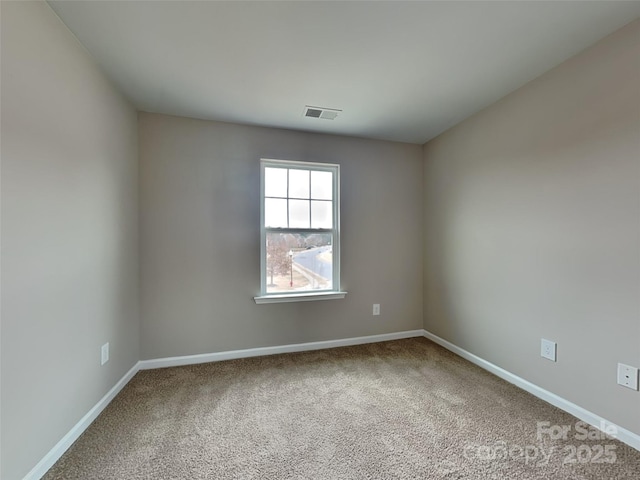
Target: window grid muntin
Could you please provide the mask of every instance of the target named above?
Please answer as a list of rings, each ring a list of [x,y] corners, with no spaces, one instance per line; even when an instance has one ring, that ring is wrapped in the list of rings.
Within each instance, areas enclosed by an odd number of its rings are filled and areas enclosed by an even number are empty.
[[[263,201],[267,199],[277,199],[286,200],[286,211],[287,227],[269,227],[263,223],[264,228],[306,228],[304,227],[290,227],[291,219],[290,200],[300,200],[308,202],[308,224],[310,229],[315,230],[312,226],[313,224],[313,213],[312,203],[313,201],[330,203],[332,212],[331,219],[332,229],[335,224],[334,206],[335,198],[335,187],[337,170],[332,169],[308,167],[304,166],[274,166],[265,164],[264,168],[287,170],[286,180],[287,184],[286,186],[287,196],[285,197],[281,196],[263,195]],[[331,173],[331,180],[333,193],[330,199],[314,197],[312,193],[312,172],[324,172]],[[308,197],[304,197],[290,196],[291,186],[291,170],[296,171],[305,171],[309,173],[308,178]],[[265,214],[262,222],[265,222],[266,216]],[[263,178],[263,182],[266,180]]]

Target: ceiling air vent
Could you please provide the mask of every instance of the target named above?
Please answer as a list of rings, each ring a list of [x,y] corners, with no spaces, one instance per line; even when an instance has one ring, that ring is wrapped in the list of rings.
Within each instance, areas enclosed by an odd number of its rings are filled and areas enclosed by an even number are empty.
[[[326,108],[323,107],[305,106],[303,117],[326,119],[331,120],[335,119],[342,110]]]

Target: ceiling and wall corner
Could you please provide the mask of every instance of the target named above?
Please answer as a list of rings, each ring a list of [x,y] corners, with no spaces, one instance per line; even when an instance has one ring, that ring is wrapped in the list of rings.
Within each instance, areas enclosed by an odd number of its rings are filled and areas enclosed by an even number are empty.
[[[640,365],[640,55],[640,19],[628,25],[529,84],[439,136],[424,146],[425,235],[424,280],[425,329],[452,343],[640,435],[640,393],[617,385],[617,363]],[[541,337],[557,342],[557,364],[541,358],[539,350]]]
[[[110,1],[80,2],[49,0],[50,5],[123,93],[141,111],[237,123],[390,140],[422,144],[640,16],[640,2],[227,2],[114,2]],[[300,115],[305,105],[329,106],[343,110],[333,122],[317,121]]]
[[[1,2],[1,19],[1,183],[0,274],[2,278],[1,307],[1,342],[0,479],[21,480],[61,440],[139,359],[138,186],[137,112],[102,74],[88,54],[44,2]],[[108,341],[111,346],[110,362],[100,365],[101,346]]]

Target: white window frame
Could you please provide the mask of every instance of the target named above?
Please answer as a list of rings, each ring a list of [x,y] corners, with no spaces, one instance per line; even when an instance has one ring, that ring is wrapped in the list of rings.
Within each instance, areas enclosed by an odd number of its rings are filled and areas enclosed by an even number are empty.
[[[340,290],[340,166],[336,164],[269,159],[260,159],[260,264],[261,286],[260,295],[253,298],[257,304],[266,303],[277,303],[337,299],[345,298],[346,292]],[[294,169],[313,171],[328,171],[333,173],[333,193],[332,197],[333,219],[333,228],[328,229],[306,228],[265,228],[265,171],[267,167]],[[266,234],[274,232],[308,233],[306,232],[332,233],[333,237],[332,252],[332,289],[312,290],[297,292],[267,292],[266,249]]]

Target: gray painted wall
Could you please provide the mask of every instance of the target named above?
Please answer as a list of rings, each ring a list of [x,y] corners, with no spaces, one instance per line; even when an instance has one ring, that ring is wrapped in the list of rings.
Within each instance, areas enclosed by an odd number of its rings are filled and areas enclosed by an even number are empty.
[[[203,121],[144,113],[139,115],[141,195],[141,346],[143,359],[194,354],[368,335],[422,328],[423,180],[421,146]],[[341,164],[342,287],[349,292],[344,300],[258,305],[252,299],[260,290],[259,233],[259,161],[260,157]],[[381,303],[381,316],[372,316],[372,303]]]
[[[107,82],[84,50],[44,2],[1,2],[1,101],[2,105],[1,252],[2,297],[1,380],[1,479],[13,480],[22,478],[62,438],[139,359],[137,224],[137,144],[136,113]],[[109,340],[112,360],[100,367],[100,346]]]
[[[425,328],[457,345],[640,435],[640,393],[616,385],[617,362],[640,366],[640,21],[636,21],[425,145],[424,151],[425,173]],[[540,357],[540,337],[558,341],[558,360],[555,364]]]
[[[618,361],[640,366],[640,89],[640,22],[631,25],[422,147],[411,145],[194,120],[143,113],[139,117],[103,77],[86,53],[44,2],[1,2],[2,199],[1,478],[21,479],[138,360],[367,335],[420,328],[427,330],[640,434],[640,394],[615,385],[615,366]],[[342,168],[343,286],[349,293],[345,300],[256,306],[252,299],[259,289],[259,157],[340,163]],[[559,342],[559,359],[555,364],[538,357],[541,336]],[[106,340],[111,343],[111,362],[100,368],[99,349]],[[373,302],[382,304],[382,316],[371,316]],[[138,292],[138,267],[144,287]],[[138,321],[138,297],[143,311]]]

